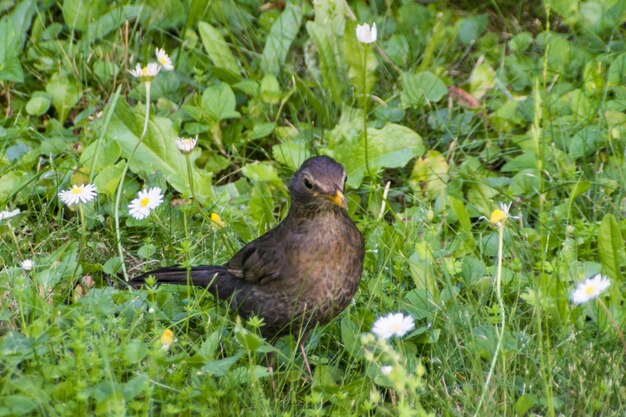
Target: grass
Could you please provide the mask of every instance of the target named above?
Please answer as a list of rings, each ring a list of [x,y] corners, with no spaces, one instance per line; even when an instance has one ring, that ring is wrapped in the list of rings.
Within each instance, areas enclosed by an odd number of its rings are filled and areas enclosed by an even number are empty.
[[[305,2],[257,4],[223,0],[204,4],[93,3],[79,7],[76,2],[4,4],[0,32],[17,47],[0,51],[0,210],[22,212],[0,221],[0,416],[44,415],[457,416],[621,416],[626,408],[626,348],[620,340],[626,321],[624,298],[624,206],[626,117],[624,1],[475,4],[471,2],[347,2]],[[130,276],[160,265],[224,263],[245,243],[275,226],[289,209],[286,182],[302,160],[313,154],[330,154],[349,170],[348,210],[366,239],[365,268],[357,295],[349,307],[331,323],[313,330],[305,343],[314,378],[309,378],[293,336],[270,343],[258,336],[259,320],[243,321],[203,289],[164,286],[127,289],[121,262]],[[151,82],[149,123],[144,135],[146,86],[127,73],[136,64],[154,61],[154,47],[164,47],[174,60],[174,72],[162,72]],[[403,337],[382,341],[370,334],[374,321],[390,312],[403,312],[415,319],[415,329]],[[612,282],[609,291],[579,307],[568,300],[576,283],[600,271]],[[166,201],[142,221],[131,218],[126,207],[139,190],[152,187],[162,188]],[[98,185],[98,198],[80,207],[66,207],[57,193],[88,181]],[[353,34],[357,23],[377,22],[379,39],[373,46],[360,45]],[[198,135],[199,145],[188,159],[177,152],[175,137]],[[511,203],[510,217],[498,224],[490,220],[501,203]],[[477,103],[475,108],[447,89],[456,85]],[[269,370],[268,353],[276,354],[274,373]],[[35,262],[32,271],[20,267],[27,258]]]

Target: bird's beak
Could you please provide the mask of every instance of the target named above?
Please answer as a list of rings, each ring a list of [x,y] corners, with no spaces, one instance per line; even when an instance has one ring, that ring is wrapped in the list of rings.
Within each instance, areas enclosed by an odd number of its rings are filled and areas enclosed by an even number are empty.
[[[346,205],[346,200],[343,194],[340,190],[336,190],[336,193],[333,195],[323,195],[324,197],[338,206],[342,208],[346,208],[347,204]]]

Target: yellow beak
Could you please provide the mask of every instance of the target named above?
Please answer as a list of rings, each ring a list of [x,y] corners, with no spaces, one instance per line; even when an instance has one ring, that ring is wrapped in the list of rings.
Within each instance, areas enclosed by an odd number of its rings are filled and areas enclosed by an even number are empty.
[[[340,190],[336,190],[336,192],[334,196],[327,195],[323,195],[323,197],[329,200],[338,206],[342,208],[346,208],[346,202],[345,198],[343,194]]]

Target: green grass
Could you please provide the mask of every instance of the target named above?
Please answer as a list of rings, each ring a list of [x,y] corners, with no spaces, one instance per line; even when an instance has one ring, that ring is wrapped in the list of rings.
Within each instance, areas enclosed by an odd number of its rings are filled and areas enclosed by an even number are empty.
[[[626,347],[619,341],[626,324],[625,283],[626,137],[626,5],[625,1],[478,2],[349,2],[349,12],[338,2],[280,4],[222,0],[178,3],[35,2],[2,3],[0,36],[10,47],[0,47],[0,211],[22,210],[18,216],[0,221],[0,416],[44,415],[387,416],[622,416],[626,405]],[[349,212],[366,238],[365,270],[355,300],[335,321],[311,331],[305,347],[315,375],[309,379],[293,336],[269,344],[258,335],[259,320],[243,321],[203,289],[165,286],[127,289],[121,262],[130,276],[164,264],[222,264],[244,244],[275,226],[289,209],[286,182],[303,159],[314,154],[328,154],[347,167]],[[174,61],[175,72],[161,72],[151,84],[149,125],[144,135],[146,87],[127,72],[138,63],[154,62],[154,47],[164,47]],[[378,342],[370,333],[376,319],[392,311],[412,315],[416,329],[402,338]],[[600,299],[575,307],[568,298],[576,283],[599,271],[612,281]],[[140,189],[159,186],[166,199],[145,221],[130,218],[127,206]],[[98,185],[98,198],[80,208],[63,205],[57,193],[88,181]],[[512,204],[499,253],[498,226],[487,221],[500,202]],[[376,22],[379,36],[374,46],[359,45],[354,35],[356,24]],[[174,138],[199,135],[199,146],[187,159],[178,153]],[[457,86],[476,100],[477,108],[466,106],[448,87]],[[120,198],[116,227],[116,193],[126,167]],[[167,328],[174,334],[168,350],[163,348]],[[35,262],[30,272],[19,267],[26,258]],[[381,374],[382,365],[394,365],[391,375]],[[272,375],[267,354],[277,357]],[[223,227],[210,217],[219,214]]]

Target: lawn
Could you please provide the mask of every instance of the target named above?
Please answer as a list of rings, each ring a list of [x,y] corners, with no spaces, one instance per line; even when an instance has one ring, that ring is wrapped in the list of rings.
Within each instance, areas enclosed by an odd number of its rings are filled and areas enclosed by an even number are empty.
[[[0,4],[0,416],[167,415],[190,416],[624,416],[626,408],[626,218],[626,0],[460,1],[272,1],[237,0],[140,2],[6,0]],[[366,241],[364,271],[354,300],[336,319],[309,332],[305,347],[313,376],[309,376],[295,336],[271,342],[260,337],[263,321],[257,318],[242,319],[203,288],[153,284],[131,289],[125,281],[153,268],[169,265],[223,264],[245,244],[274,227],[287,215],[290,202],[287,183],[304,160],[313,155],[329,155],[346,168],[348,211]],[[403,318],[405,326],[394,334],[380,331],[391,313]]]

